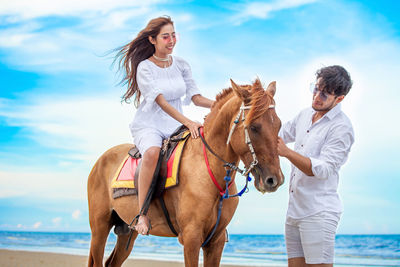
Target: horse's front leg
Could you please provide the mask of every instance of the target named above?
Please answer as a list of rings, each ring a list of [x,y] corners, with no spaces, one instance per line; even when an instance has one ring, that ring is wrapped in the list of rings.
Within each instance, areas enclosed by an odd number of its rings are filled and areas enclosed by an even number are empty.
[[[203,249],[204,267],[210,267],[219,266],[223,250],[225,243],[225,229],[222,230],[224,231],[219,232],[218,235],[214,236],[210,241]]]
[[[200,225],[198,226],[189,226],[184,229],[183,229],[182,233],[181,240],[180,240],[184,247],[184,255],[185,267],[198,267],[199,257],[200,248],[202,243],[202,234],[200,230]]]

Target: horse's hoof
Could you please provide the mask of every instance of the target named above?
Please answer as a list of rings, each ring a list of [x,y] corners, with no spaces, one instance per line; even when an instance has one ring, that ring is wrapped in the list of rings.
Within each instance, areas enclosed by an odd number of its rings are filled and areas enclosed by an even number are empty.
[[[114,229],[114,233],[117,235],[126,235],[130,233],[130,229],[128,225],[129,224],[123,223],[125,224],[120,224],[115,226]]]

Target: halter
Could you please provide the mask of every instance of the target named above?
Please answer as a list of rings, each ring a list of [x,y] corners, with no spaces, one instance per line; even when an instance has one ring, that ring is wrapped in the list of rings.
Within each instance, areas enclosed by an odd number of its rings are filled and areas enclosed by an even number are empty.
[[[250,172],[258,163],[257,157],[254,150],[248,131],[247,127],[244,127],[245,135],[245,142],[248,146],[251,154],[253,158],[253,160],[250,164],[249,168],[247,170],[245,167],[244,173],[241,172],[243,176],[247,176]],[[228,145],[230,141],[232,135],[236,127],[239,122],[240,116],[242,116],[242,120],[240,121],[244,122],[245,120],[245,113],[244,111],[251,108],[250,106],[245,106],[243,101],[239,111],[239,112],[236,117],[233,125],[230,131],[226,144]],[[275,105],[269,105],[268,109],[275,108]]]
[[[203,151],[208,171],[211,178],[213,182],[220,192],[220,197],[218,207],[217,221],[214,227],[205,240],[201,246],[203,247],[210,241],[216,230],[219,224],[220,219],[221,215],[222,205],[223,200],[233,197],[240,197],[247,190],[248,182],[252,180],[249,175],[250,171],[258,164],[258,162],[248,131],[247,127],[244,127],[245,135],[245,142],[248,146],[253,158],[253,160],[250,164],[249,168],[242,170],[234,164],[228,162],[223,159],[212,150],[206,142],[203,136],[203,132],[202,128],[199,128],[199,135],[203,143]],[[221,161],[225,163],[223,165],[226,169],[226,175],[224,178],[226,185],[225,190],[219,185],[212,172],[209,165],[206,152],[206,148],[215,156]],[[243,189],[238,193],[233,195],[229,195],[229,188],[233,183],[233,182],[230,176],[231,174],[231,169],[240,172],[244,176],[246,176],[246,183]],[[251,108],[250,106],[245,106],[243,102],[242,103],[239,112],[235,119],[234,123],[230,131],[226,144],[229,144],[232,135],[239,121],[241,115],[243,123],[245,120],[245,113],[244,111]],[[269,105],[268,109],[276,107],[274,105]]]

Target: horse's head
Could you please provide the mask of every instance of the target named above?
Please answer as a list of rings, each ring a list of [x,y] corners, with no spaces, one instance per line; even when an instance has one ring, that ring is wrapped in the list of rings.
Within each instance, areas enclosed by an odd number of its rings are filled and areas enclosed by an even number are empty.
[[[231,80],[233,90],[242,103],[241,110],[244,113],[231,120],[231,127],[237,123],[236,129],[232,130],[229,143],[234,151],[244,163],[247,169],[251,167],[251,172],[255,179],[255,187],[262,193],[276,191],[279,186],[283,184],[284,180],[283,174],[280,168],[280,164],[277,149],[277,143],[278,133],[281,126],[281,122],[275,111],[275,103],[273,97],[276,90],[276,82],[271,82],[265,91],[261,83],[258,79],[251,85],[241,86],[237,85]],[[251,151],[254,147],[254,153]]]

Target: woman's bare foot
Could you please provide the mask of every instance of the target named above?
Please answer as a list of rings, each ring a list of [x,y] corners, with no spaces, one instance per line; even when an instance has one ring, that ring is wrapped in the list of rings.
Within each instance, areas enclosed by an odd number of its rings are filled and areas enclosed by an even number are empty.
[[[141,215],[138,220],[138,222],[135,227],[135,229],[139,234],[144,235],[148,235],[151,227],[150,225],[150,221],[147,216],[143,215]]]

